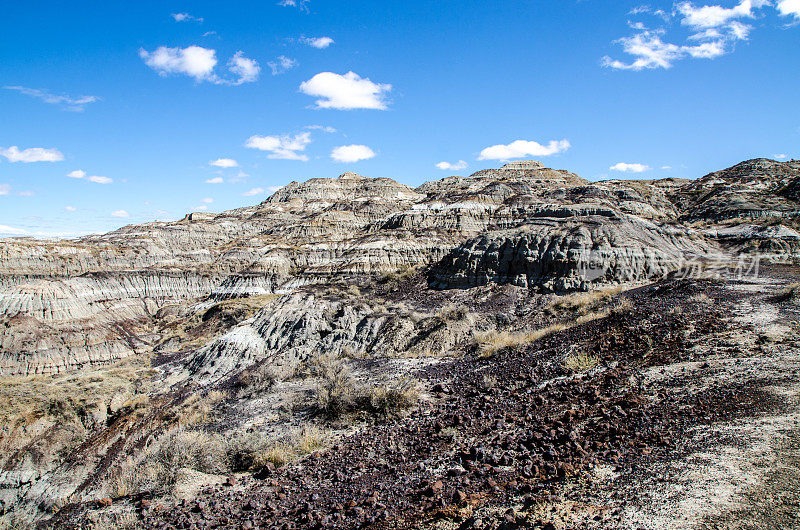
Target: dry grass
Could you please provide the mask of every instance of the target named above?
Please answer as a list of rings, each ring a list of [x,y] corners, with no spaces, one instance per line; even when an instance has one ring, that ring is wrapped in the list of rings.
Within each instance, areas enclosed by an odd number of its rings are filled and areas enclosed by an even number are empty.
[[[704,305],[714,305],[714,300],[705,293],[699,293],[691,297],[690,300],[697,302]]]
[[[402,379],[391,384],[366,386],[362,388],[357,388],[356,382],[349,369],[343,360],[324,355],[307,363],[306,369],[310,375],[319,379],[314,390],[313,408],[331,420],[338,419],[350,414],[361,411],[388,418],[414,406],[419,398],[415,382],[409,379]]]
[[[487,332],[476,334],[473,339],[479,358],[492,358],[497,352],[508,349],[518,349],[553,333],[566,329],[567,325],[558,323],[535,331],[522,331],[518,332],[498,331],[494,330]]]
[[[242,371],[236,378],[235,384],[237,388],[237,393],[239,397],[253,397],[266,392],[273,388],[273,387],[279,379],[273,366],[263,363]]]
[[[778,294],[775,298],[776,301],[781,302],[787,302],[787,301],[796,303],[800,302],[800,282],[790,283],[780,294]]]
[[[568,354],[564,360],[563,365],[564,369],[569,371],[578,373],[583,372],[587,372],[595,368],[599,363],[599,358],[593,355],[583,352],[573,352]]]
[[[308,454],[326,447],[331,437],[325,432],[313,426],[306,426],[278,439],[269,438],[259,433],[251,433],[232,439],[229,445],[229,455],[230,467],[232,471],[245,471],[262,467],[268,463],[280,467],[299,457]]]
[[[103,426],[95,423],[104,421],[108,408],[115,412],[144,414],[149,407],[149,400],[146,395],[151,391],[153,371],[150,367],[150,359],[146,356],[136,356],[105,367],[88,368],[56,375],[38,375],[23,377],[0,377],[0,453],[11,454],[17,448],[28,441],[31,433],[29,427],[35,423],[42,424],[74,425],[88,429]]]
[[[125,461],[112,472],[106,487],[107,492],[113,497],[123,496],[143,491],[167,494],[172,493],[176,483],[177,474],[180,469],[188,468],[205,473],[225,473],[229,469],[228,460],[228,444],[222,436],[201,431],[183,429],[179,427],[169,431],[149,445],[138,455]]]
[[[321,356],[312,360],[308,365],[311,375],[319,379],[314,392],[315,400],[315,408],[330,418],[337,418],[355,409],[356,399],[355,381],[347,365],[340,359],[335,359],[329,356]]]
[[[570,328],[577,325],[581,325],[591,321],[607,317],[611,314],[611,310],[604,310],[595,312],[586,313],[579,316],[571,322],[556,323],[534,331],[520,331],[514,332],[493,330],[486,332],[476,333],[473,337],[473,344],[479,358],[490,358],[500,351],[518,349],[550,335]],[[622,310],[628,310],[627,304],[619,304]]]
[[[381,416],[387,419],[395,415],[416,405],[419,400],[419,394],[415,382],[409,378],[404,378],[390,385],[379,385],[367,388],[355,401],[362,403],[360,408]]]
[[[437,313],[435,317],[444,323],[464,320],[468,317],[469,313],[464,306],[451,303],[444,305]]]
[[[204,395],[196,394],[192,395],[183,402],[181,410],[177,414],[177,424],[183,428],[208,423],[213,417],[213,412],[217,404],[228,397],[226,393],[215,390],[211,390]]]
[[[562,312],[574,313],[578,315],[588,314],[592,310],[605,303],[615,296],[622,292],[622,287],[615,287],[596,291],[569,294],[558,298],[551,303],[544,311],[552,314]]]

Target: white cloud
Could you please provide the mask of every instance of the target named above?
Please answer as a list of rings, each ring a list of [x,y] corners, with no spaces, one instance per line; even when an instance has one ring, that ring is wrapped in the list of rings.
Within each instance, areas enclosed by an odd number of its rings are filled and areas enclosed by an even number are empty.
[[[201,202],[208,204],[214,203],[213,202],[213,198],[203,198]]]
[[[86,172],[82,170],[74,170],[67,174],[68,177],[78,179],[85,179],[91,182],[101,184],[108,184],[113,183],[113,179],[103,176],[91,175],[93,176],[87,176]]]
[[[330,156],[334,160],[338,162],[350,163],[373,158],[376,156],[376,153],[366,145],[347,145],[345,146],[340,146],[333,149]]]
[[[238,78],[233,81],[225,81],[226,84],[239,85],[245,83],[254,82],[258,79],[260,72],[260,67],[255,60],[244,57],[242,51],[237,51],[228,63],[228,70]]]
[[[648,165],[637,163],[628,163],[620,162],[608,168],[613,171],[625,172],[640,173],[651,169]]]
[[[31,197],[35,196],[35,193],[33,191],[27,190],[23,190],[25,191],[18,192],[18,194],[17,195],[21,197]]]
[[[206,211],[208,210],[208,206],[206,205],[200,205],[193,208],[191,209],[194,211]]]
[[[712,42],[708,42],[695,46],[686,46],[682,48],[690,55],[695,58],[702,58],[711,59],[726,54],[726,49],[724,43],[721,41],[714,41]]]
[[[214,69],[217,63],[216,51],[198,46],[190,46],[186,48],[170,48],[161,46],[151,53],[141,48],[139,54],[148,66],[163,76],[170,74],[184,74],[194,78],[198,81],[213,80],[214,76]]]
[[[312,130],[320,130],[326,133],[336,133],[337,129],[334,128],[329,126],[313,125],[309,125],[311,126],[306,126],[305,129]]]
[[[30,148],[21,150],[16,146],[12,146],[6,149],[0,148],[0,156],[4,157],[10,162],[21,162],[25,163],[42,162],[56,162],[64,160],[63,154],[57,149],[53,148],[49,149],[43,148]]]
[[[671,166],[667,165],[661,167],[662,170],[671,170],[672,168]]]
[[[103,176],[99,176],[93,175],[94,176],[90,176],[86,177],[87,180],[94,183],[101,184],[108,184],[113,183],[113,179],[108,177]]]
[[[788,158],[789,157],[785,154],[774,154],[773,156],[775,159],[780,160]]]
[[[247,197],[259,195],[264,193],[266,191],[262,188],[258,187],[257,188],[253,188],[242,194]]]
[[[778,0],[777,9],[781,15],[786,16],[794,16],[800,22],[800,0]]]
[[[207,179],[205,182],[209,184],[219,184],[224,182],[223,178],[221,177],[212,177],[214,178]]]
[[[126,218],[130,217],[129,213],[125,210],[117,210],[113,212],[112,211],[111,216],[121,218]]]
[[[674,44],[663,42],[659,36],[649,32],[643,32],[631,37],[625,37],[616,41],[622,44],[624,52],[637,58],[631,63],[625,63],[607,56],[601,61],[604,66],[616,69],[639,70],[646,69],[663,68],[667,69],[671,67],[673,62],[681,58],[683,54],[680,47]]]
[[[295,60],[282,55],[274,61],[270,61],[268,64],[272,71],[273,76],[282,74],[291,69],[296,67],[299,63]]]
[[[546,145],[542,145],[534,141],[517,140],[507,145],[500,144],[485,148],[480,152],[479,160],[506,160],[531,156],[540,157],[545,156],[549,156],[563,152],[571,147],[570,142],[565,139],[558,141],[551,141]]]
[[[0,225],[0,234],[15,235],[28,235],[29,233],[27,230],[16,228],[10,226],[4,225]]]
[[[332,38],[325,36],[323,37],[313,38],[305,37],[301,39],[304,43],[312,47],[319,49],[324,49],[328,47],[335,42]]]
[[[640,71],[646,69],[671,68],[677,61],[688,57],[698,59],[713,59],[734,51],[736,41],[747,40],[753,27],[738,20],[755,18],[757,10],[772,4],[767,0],[741,0],[733,7],[729,8],[718,5],[695,6],[692,2],[685,1],[677,3],[674,15],[680,19],[682,25],[690,28],[695,32],[688,37],[688,41],[701,41],[696,45],[679,45],[662,40],[665,29],[646,30],[642,24],[628,24],[641,32],[631,36],[620,39],[616,42],[622,45],[623,51],[635,59],[631,62],[620,61],[607,56],[602,59],[602,66],[623,70]],[[635,13],[650,12],[648,7],[636,8]],[[783,0],[797,2],[800,7],[800,0]]]
[[[304,132],[293,136],[288,135],[260,136],[256,135],[252,136],[246,141],[245,146],[251,148],[269,152],[268,158],[273,159],[281,159],[307,161],[308,157],[297,152],[304,151],[307,145],[311,142],[310,133]]]
[[[2,196],[9,195],[11,191],[11,186],[7,184],[0,184],[0,196]]]
[[[229,168],[238,167],[238,164],[236,160],[228,158],[220,158],[216,160],[209,163],[212,166],[223,168]]]
[[[53,94],[45,90],[28,88],[20,86],[3,86],[4,89],[17,91],[25,95],[31,96],[50,104],[61,105],[65,110],[77,112],[82,112],[88,104],[100,101],[100,98],[96,96],[83,96],[73,97],[66,95],[59,95]]]
[[[386,110],[385,96],[393,87],[389,84],[377,84],[366,78],[362,78],[357,74],[351,71],[343,75],[330,72],[319,73],[300,85],[300,91],[308,95],[321,98],[316,101],[316,108],[329,108],[342,110],[359,109],[373,109]]]
[[[72,212],[78,211],[77,210],[77,208],[73,206],[67,206],[66,205],[65,210]]]
[[[437,163],[436,166],[438,169],[445,170],[459,171],[467,168],[468,164],[463,160],[459,160],[459,161],[455,163],[451,163],[444,161]]]
[[[268,186],[267,189],[268,192],[272,193],[276,192],[282,188],[284,186]]]
[[[697,29],[712,28],[722,26],[735,19],[740,18],[754,18],[753,9],[761,7],[767,3],[763,0],[742,0],[739,4],[732,8],[727,8],[717,5],[696,7],[690,2],[683,2],[677,5],[677,10],[683,17],[681,24]]]
[[[280,0],[278,3],[279,6],[288,7],[296,7],[302,11],[308,12],[307,4],[309,0]]]
[[[200,23],[202,23],[204,19],[201,17],[196,17],[188,13],[176,13],[171,15],[176,22],[193,21]]]
[[[257,80],[260,72],[260,68],[255,60],[244,57],[241,51],[234,54],[227,64],[229,71],[236,77],[232,79],[221,78],[214,72],[218,62],[215,50],[194,45],[184,48],[170,48],[161,46],[151,53],[141,48],[138,53],[147,66],[164,76],[172,74],[182,74],[193,78],[198,82],[206,81],[216,84],[239,85]]]
[[[82,170],[75,170],[68,173],[67,177],[78,179],[85,179],[91,182],[101,184],[108,184],[113,183],[113,179],[103,176],[92,175],[88,177],[86,172]]]

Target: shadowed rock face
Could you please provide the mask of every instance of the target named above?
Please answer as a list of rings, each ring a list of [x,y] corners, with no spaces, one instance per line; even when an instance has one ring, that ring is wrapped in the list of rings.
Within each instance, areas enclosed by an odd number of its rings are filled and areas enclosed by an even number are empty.
[[[525,287],[539,287],[545,290],[558,292],[588,289],[597,284],[633,282],[661,277],[683,266],[688,258],[708,252],[709,246],[688,231],[665,229],[638,218],[608,218],[596,215],[588,215],[575,218],[545,219],[514,230],[501,230],[482,235],[468,241],[456,248],[433,269],[430,276],[432,285],[438,288],[465,288],[492,283],[509,283]]]
[[[800,251],[800,235],[790,221],[798,215],[797,195],[800,161],[780,163],[759,158],[693,181],[610,181],[591,183],[568,171],[550,169],[535,161],[514,162],[499,169],[482,170],[467,178],[450,177],[411,188],[387,178],[367,178],[353,173],[289,184],[261,204],[217,214],[191,215],[181,220],[128,226],[107,234],[60,241],[40,241],[22,238],[0,240],[0,321],[7,329],[0,337],[0,374],[52,373],[86,364],[101,363],[149,349],[160,338],[152,317],[160,307],[293,292],[300,287],[329,283],[331,279],[372,276],[413,267],[430,267],[429,281],[437,289],[506,283],[553,291],[585,289],[604,284],[650,280],[681,267],[686,257],[724,250],[769,252],[774,259],[794,260]],[[784,219],[787,224],[732,226],[722,221],[734,217]]]

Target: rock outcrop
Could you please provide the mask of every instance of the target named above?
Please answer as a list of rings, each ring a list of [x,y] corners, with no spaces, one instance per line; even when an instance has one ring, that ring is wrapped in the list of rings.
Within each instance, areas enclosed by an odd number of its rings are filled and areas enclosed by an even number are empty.
[[[216,214],[189,215],[179,221],[127,226],[108,234],[50,242],[17,237],[0,241],[0,320],[8,330],[0,340],[0,374],[51,373],[89,363],[105,362],[139,351],[141,345],[158,343],[158,326],[153,317],[159,307],[293,292],[302,287],[328,283],[332,279],[365,278],[416,267],[430,267],[430,284],[440,289],[505,282],[546,290],[588,289],[600,284],[652,280],[680,267],[689,257],[720,252],[762,252],[777,260],[796,260],[800,246],[797,222],[800,161],[778,162],[759,159],[692,181],[674,180],[589,182],[568,171],[550,169],[535,161],[514,162],[465,177],[450,177],[411,188],[387,178],[368,178],[352,173],[288,184],[259,205]],[[732,226],[730,219],[756,219],[747,225]]]

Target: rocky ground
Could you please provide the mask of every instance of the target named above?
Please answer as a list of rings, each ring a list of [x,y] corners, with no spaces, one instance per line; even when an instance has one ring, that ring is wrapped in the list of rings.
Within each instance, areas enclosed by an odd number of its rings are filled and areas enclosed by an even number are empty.
[[[588,182],[569,172],[524,163],[409,188],[388,179],[368,179],[352,174],[291,184],[257,207],[123,229],[108,235],[50,244],[17,238],[0,242],[0,363],[5,374],[0,379],[0,521],[4,524],[75,528],[162,527],[191,528],[516,528],[751,528],[800,526],[798,428],[799,237],[797,224],[800,163],[758,159],[694,180]]]

